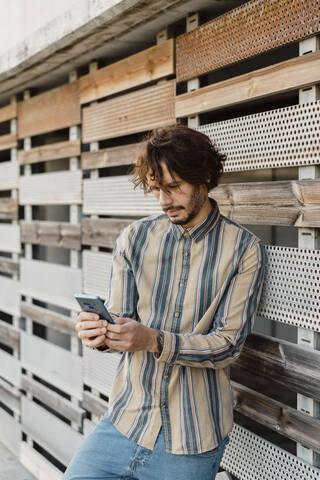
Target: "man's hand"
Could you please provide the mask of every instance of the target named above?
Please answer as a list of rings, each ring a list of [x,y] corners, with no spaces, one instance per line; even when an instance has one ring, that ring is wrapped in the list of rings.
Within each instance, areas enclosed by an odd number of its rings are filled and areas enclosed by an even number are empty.
[[[157,353],[158,349],[157,340],[158,330],[145,326],[134,320],[121,317],[116,320],[117,324],[108,324],[105,343],[109,348],[123,352],[125,351],[130,352],[134,352],[143,350]]]
[[[100,319],[98,315],[93,313],[87,312],[81,312],[77,318],[77,322],[75,326],[78,336],[82,342],[83,345],[92,348],[94,348],[102,346],[106,346],[106,334],[108,323],[106,320]]]

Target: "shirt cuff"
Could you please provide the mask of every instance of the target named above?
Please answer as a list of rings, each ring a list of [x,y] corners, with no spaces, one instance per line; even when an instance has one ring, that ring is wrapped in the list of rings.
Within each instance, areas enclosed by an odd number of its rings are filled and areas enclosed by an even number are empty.
[[[164,337],[163,348],[161,354],[154,354],[154,357],[157,361],[172,364],[174,363],[178,355],[179,351],[179,335],[169,332],[163,330]]]

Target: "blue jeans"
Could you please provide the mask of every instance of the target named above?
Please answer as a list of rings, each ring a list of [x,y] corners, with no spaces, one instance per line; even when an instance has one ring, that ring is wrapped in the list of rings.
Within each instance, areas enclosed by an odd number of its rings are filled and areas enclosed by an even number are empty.
[[[86,439],[75,454],[63,477],[63,480],[96,480],[100,479],[107,480],[193,480],[197,478],[204,480],[214,480],[218,471],[225,445],[229,442],[229,436],[215,449],[203,454],[189,455],[179,455],[167,453],[165,450],[163,430],[161,429],[153,450],[142,447],[127,438],[116,429],[105,415],[92,432]]]

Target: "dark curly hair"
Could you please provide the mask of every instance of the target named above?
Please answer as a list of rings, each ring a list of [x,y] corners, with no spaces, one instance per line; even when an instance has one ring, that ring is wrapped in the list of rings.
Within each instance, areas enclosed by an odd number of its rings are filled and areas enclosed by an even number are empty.
[[[149,190],[147,174],[151,174],[154,180],[160,185],[162,184],[162,178],[163,174],[160,162],[164,161],[171,175],[177,174],[185,181],[194,185],[206,185],[209,191],[217,186],[219,177],[223,174],[223,163],[226,159],[225,155],[219,152],[217,148],[205,134],[184,125],[177,125],[163,128],[158,128],[149,133],[142,145],[136,163],[131,171],[133,184],[135,188],[139,186],[147,193]]]

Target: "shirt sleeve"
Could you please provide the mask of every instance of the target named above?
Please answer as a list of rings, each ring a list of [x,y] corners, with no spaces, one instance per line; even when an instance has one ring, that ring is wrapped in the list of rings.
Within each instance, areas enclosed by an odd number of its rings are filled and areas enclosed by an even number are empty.
[[[246,338],[253,326],[262,291],[265,266],[267,259],[264,247],[261,241],[255,241],[248,248],[239,264],[237,272],[232,278],[229,286],[224,293],[214,316],[212,330],[207,334],[180,334],[164,331],[164,342],[163,349],[160,355],[155,355],[158,361],[172,364],[195,367],[219,369],[227,367],[239,357]]]

